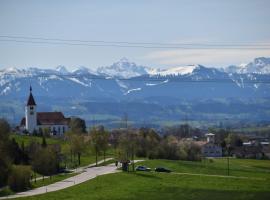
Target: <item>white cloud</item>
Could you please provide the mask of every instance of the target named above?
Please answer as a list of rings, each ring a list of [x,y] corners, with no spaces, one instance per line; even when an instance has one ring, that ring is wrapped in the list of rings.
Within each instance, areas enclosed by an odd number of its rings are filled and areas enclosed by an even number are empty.
[[[176,50],[170,50],[154,51],[147,54],[144,58],[151,61],[162,65],[171,66],[179,65],[200,64],[215,67],[221,67],[233,64],[238,64],[251,62],[254,58],[259,57],[270,57],[270,49],[180,49]]]

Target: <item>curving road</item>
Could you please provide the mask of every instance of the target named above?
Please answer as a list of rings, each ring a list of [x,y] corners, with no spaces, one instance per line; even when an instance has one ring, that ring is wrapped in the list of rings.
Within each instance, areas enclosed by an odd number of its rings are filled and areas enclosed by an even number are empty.
[[[23,192],[17,193],[16,194],[4,197],[0,197],[0,199],[8,199],[22,197],[32,196],[42,194],[59,190],[73,186],[84,182],[94,178],[101,175],[113,173],[120,172],[114,164],[106,165],[108,166],[92,167],[96,164],[92,164],[88,166],[88,167],[76,169],[76,172],[83,172],[78,175],[74,176],[58,182],[45,186]],[[137,160],[133,162],[137,162],[142,161],[144,160]],[[102,160],[101,162],[98,163],[102,163]]]

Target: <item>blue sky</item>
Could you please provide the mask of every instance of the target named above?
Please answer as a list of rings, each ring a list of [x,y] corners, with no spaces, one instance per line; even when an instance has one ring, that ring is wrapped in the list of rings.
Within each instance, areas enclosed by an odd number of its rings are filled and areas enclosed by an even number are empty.
[[[36,0],[28,1],[0,0],[0,35],[69,39],[117,41],[165,43],[239,43],[270,44],[270,0],[203,0],[167,0],[161,1],[155,0],[133,1],[129,0],[101,1],[64,0],[60,1],[50,0],[44,1]],[[9,67],[40,67],[52,68],[58,65],[64,65],[70,69],[80,66],[95,67],[109,65],[123,57],[140,64],[153,67],[165,67],[198,63],[210,66],[223,66],[248,62],[258,56],[270,56],[270,50],[248,50],[230,49],[209,50],[194,49],[190,50],[180,49],[156,49],[74,46],[50,44],[36,44],[8,42],[0,38],[0,68]]]

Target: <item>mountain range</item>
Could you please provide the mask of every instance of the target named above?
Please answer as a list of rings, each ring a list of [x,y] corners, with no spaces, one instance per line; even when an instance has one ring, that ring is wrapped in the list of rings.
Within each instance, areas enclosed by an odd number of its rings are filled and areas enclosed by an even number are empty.
[[[110,124],[112,120],[120,121],[123,113],[127,113],[136,121],[166,121],[183,119],[186,114],[191,118],[210,121],[219,116],[221,121],[225,118],[245,120],[270,120],[270,108],[263,103],[268,102],[270,95],[270,58],[260,57],[247,64],[233,65],[223,68],[211,68],[201,65],[178,66],[164,69],[159,69],[138,65],[123,58],[110,66],[99,67],[94,70],[86,67],[80,67],[72,71],[67,70],[65,66],[59,66],[54,69],[29,68],[25,69],[7,68],[0,71],[0,110],[3,116],[16,123],[23,114],[23,107],[27,97],[30,84],[33,88],[33,92],[39,103],[39,109],[46,110],[62,110],[71,115],[78,115],[85,118],[89,123],[94,117]],[[239,104],[239,108],[235,107],[229,111],[231,104]],[[245,111],[237,113],[235,110],[241,109],[243,106]],[[250,112],[245,106],[250,105]],[[220,105],[211,107],[211,105]]]

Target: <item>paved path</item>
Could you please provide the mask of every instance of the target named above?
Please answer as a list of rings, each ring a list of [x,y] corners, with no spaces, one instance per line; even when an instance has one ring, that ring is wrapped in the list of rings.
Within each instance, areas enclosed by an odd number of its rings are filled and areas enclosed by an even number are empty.
[[[85,166],[80,167],[73,169],[68,169],[68,171],[70,171],[72,173],[80,173],[82,172],[87,168],[96,166],[96,163],[92,163],[92,164]],[[40,181],[39,180],[50,178],[50,176],[44,176],[44,179],[42,176],[37,178],[36,177],[36,181]],[[98,160],[98,165],[104,163],[104,160],[100,160],[99,162]],[[105,162],[114,159],[112,158],[107,158],[106,157]],[[31,182],[35,182],[35,178],[34,177],[31,181]],[[64,173],[59,173],[62,174],[66,174]],[[1,187],[0,189],[1,191]]]
[[[5,197],[0,197],[0,199],[6,199],[31,196],[42,194],[59,190],[73,186],[84,182],[94,178],[101,175],[119,172],[116,167],[115,164],[111,164],[106,166],[96,167],[91,167],[96,165],[95,164],[93,164],[86,167],[79,168],[76,170],[82,170],[82,174],[81,172],[80,174],[66,179],[49,185],[30,190]],[[134,162],[138,162],[143,160],[137,160]],[[102,163],[102,161],[99,162]],[[75,171],[78,172],[80,171]]]

